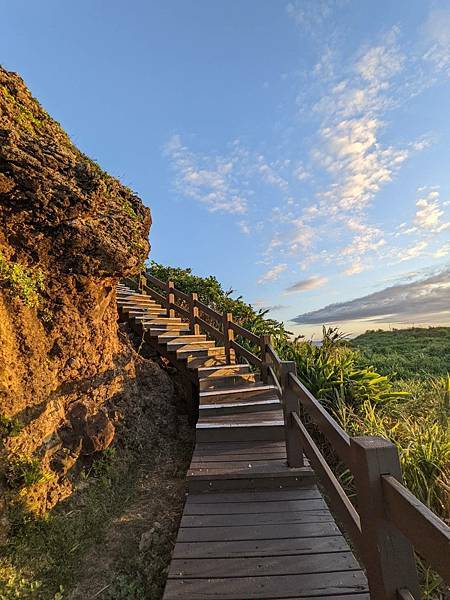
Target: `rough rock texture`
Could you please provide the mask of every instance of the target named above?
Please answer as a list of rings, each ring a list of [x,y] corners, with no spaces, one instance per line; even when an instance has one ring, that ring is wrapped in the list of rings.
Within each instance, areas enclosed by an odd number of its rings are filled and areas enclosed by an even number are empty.
[[[27,507],[40,512],[51,507],[71,491],[73,478],[82,462],[111,444],[121,414],[115,407],[126,399],[130,385],[135,389],[137,374],[133,351],[118,334],[115,286],[118,278],[137,272],[150,250],[147,238],[151,221],[149,211],[135,194],[105,173],[74,146],[59,125],[47,115],[30,93],[19,76],[0,68],[0,430],[2,439],[0,471],[5,475],[0,480],[0,496],[18,494]],[[36,481],[24,485],[33,458],[40,468]],[[32,302],[27,301],[28,287],[37,279],[40,283],[35,288]]]

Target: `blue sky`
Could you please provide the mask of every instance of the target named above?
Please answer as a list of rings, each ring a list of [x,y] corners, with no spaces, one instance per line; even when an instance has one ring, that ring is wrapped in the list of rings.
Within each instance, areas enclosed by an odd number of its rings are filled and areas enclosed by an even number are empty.
[[[450,289],[450,11],[449,1],[403,0],[252,0],[76,1],[45,0],[38,2],[0,0],[0,63],[20,74],[53,118],[58,119],[79,147],[138,193],[152,210],[154,223],[150,235],[153,259],[168,264],[189,267],[201,275],[213,274],[258,306],[268,307],[294,331],[317,335],[322,322],[335,322],[348,332],[399,324],[450,324],[448,296]]]

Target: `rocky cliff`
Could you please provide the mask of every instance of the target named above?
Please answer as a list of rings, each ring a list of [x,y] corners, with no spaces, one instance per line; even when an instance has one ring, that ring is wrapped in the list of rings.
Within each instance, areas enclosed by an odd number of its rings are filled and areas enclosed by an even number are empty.
[[[141,367],[134,353],[118,329],[114,287],[119,278],[138,272],[149,251],[148,237],[151,221],[149,211],[135,194],[103,171],[76,148],[62,129],[42,108],[32,96],[19,76],[0,68],[0,371],[1,497],[6,498],[19,497],[27,508],[39,512],[45,511],[70,492],[74,479],[82,464],[111,443],[123,417],[123,407],[129,397],[136,394]]]

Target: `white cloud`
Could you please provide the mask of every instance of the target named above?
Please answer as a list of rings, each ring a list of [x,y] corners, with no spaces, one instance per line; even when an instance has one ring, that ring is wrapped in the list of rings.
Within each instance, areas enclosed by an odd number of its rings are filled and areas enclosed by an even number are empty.
[[[175,189],[182,195],[195,200],[205,205],[210,212],[216,212],[245,213],[247,209],[247,201],[238,190],[233,178],[236,160],[233,156],[226,158],[218,156],[212,157],[195,154],[183,145],[179,135],[174,135],[165,146],[165,153],[171,160],[173,169],[175,173]]]
[[[248,224],[244,221],[241,221],[237,223],[240,230],[243,234],[249,235],[251,232],[251,230]]]
[[[283,263],[274,266],[270,269],[258,280],[258,284],[263,284],[272,281],[276,281],[279,277],[281,273],[287,269],[287,264]]]
[[[361,257],[357,257],[351,265],[346,269],[345,270],[345,274],[346,274],[350,276],[357,274],[365,270],[366,266],[364,265],[362,260]]]
[[[432,233],[439,233],[450,227],[450,221],[443,221],[444,211],[439,200],[439,191],[433,190],[417,199],[416,205],[416,214],[414,220],[414,224],[416,228]]]
[[[285,293],[293,293],[302,292],[310,290],[315,289],[324,285],[329,280],[325,277],[316,275],[299,281],[285,289]]]
[[[408,248],[402,248],[397,250],[398,262],[402,262],[410,260],[418,257],[419,256],[423,255],[424,251],[428,246],[428,243],[424,241],[421,241],[413,245]]]
[[[303,181],[307,180],[311,178],[311,173],[307,170],[303,164],[303,163],[299,162],[296,166],[293,172],[293,175],[295,179],[299,181]]]

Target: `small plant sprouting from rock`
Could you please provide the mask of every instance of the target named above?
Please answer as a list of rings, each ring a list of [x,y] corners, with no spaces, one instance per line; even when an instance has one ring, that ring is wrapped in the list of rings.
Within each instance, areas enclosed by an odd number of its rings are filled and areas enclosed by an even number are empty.
[[[124,212],[134,220],[137,221],[139,220],[139,217],[135,211],[131,204],[128,200],[123,200],[122,204],[122,208]]]
[[[0,439],[8,437],[12,437],[16,436],[20,432],[22,428],[22,424],[17,420],[13,418],[0,414]]]
[[[21,264],[6,259],[0,251],[0,286],[3,285],[9,288],[14,296],[21,299],[25,305],[34,308],[38,308],[41,303],[41,292],[45,290],[45,284],[44,275],[41,269],[27,267]]]
[[[9,458],[6,476],[9,486],[13,488],[29,487],[36,484],[43,483],[50,480],[52,476],[51,474],[43,470],[39,460],[37,457],[22,455],[15,455]]]

